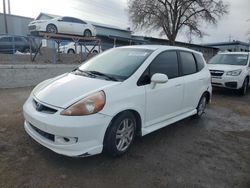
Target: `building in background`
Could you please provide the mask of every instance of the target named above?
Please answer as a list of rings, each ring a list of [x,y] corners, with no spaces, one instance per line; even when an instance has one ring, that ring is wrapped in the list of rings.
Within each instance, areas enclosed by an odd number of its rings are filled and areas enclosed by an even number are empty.
[[[234,52],[249,52],[250,48],[250,44],[244,42],[233,40],[235,41],[230,42],[226,42],[214,43],[204,44],[204,46],[211,47],[215,47],[219,49],[219,50],[223,52],[223,51]]]
[[[27,36],[28,32],[28,24],[35,19],[27,17],[26,17],[14,15],[6,14],[7,20],[8,34],[11,35],[18,35]],[[5,34],[4,13],[0,13],[0,34]]]

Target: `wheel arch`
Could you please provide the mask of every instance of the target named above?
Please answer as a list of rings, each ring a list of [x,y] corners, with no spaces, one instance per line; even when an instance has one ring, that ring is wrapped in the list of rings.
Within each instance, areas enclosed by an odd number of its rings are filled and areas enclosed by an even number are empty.
[[[113,122],[119,115],[126,112],[130,112],[131,113],[135,116],[137,128],[136,126],[136,134],[137,136],[141,136],[141,132],[142,124],[141,116],[138,111],[137,111],[133,109],[127,109],[122,111],[121,111],[114,116],[110,122],[107,128],[106,129],[104,136],[103,142],[104,144],[107,133]]]
[[[206,96],[206,100],[208,104],[209,103],[211,98],[211,95],[209,91],[205,91],[202,95],[202,96],[205,95]]]
[[[90,33],[92,37],[92,33],[91,29],[87,28],[86,28],[83,33],[85,37],[85,32],[87,31],[91,32]]]
[[[67,51],[68,54],[70,51],[74,51],[72,52],[75,53],[75,50],[72,48],[69,48]]]

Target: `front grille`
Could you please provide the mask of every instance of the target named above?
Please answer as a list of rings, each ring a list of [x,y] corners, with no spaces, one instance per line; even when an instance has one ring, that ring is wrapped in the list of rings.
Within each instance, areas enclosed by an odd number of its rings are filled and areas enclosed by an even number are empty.
[[[49,114],[53,114],[57,112],[57,110],[44,105],[33,99],[33,104],[36,110],[40,112]]]
[[[212,76],[217,77],[221,77],[224,73],[224,71],[218,70],[210,70],[211,77]]]
[[[28,27],[30,31],[31,30],[35,30],[36,28],[36,26],[34,25],[32,25]]]
[[[54,142],[55,138],[56,137],[52,134],[45,132],[41,130],[29,123],[29,124],[33,129],[34,130],[39,134],[45,138],[48,138],[46,139],[50,140]]]

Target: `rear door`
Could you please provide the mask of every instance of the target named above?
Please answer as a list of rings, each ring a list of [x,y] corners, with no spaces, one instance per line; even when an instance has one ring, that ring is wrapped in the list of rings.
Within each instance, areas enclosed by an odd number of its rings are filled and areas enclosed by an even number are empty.
[[[61,17],[63,18],[59,21],[57,22],[59,22],[58,25],[58,32],[61,33],[71,34],[75,34],[74,32],[73,23],[71,17]]]
[[[184,51],[179,51],[179,56],[181,61],[182,73],[184,80],[184,92],[183,109],[185,112],[190,111],[196,108],[198,104],[198,102],[202,94],[204,79],[206,78],[202,76],[202,71],[198,71],[198,66],[194,55],[192,52]]]
[[[86,30],[86,24],[85,22],[81,20],[76,18],[72,18],[73,23],[74,33],[77,35],[83,35],[84,33],[85,28]]]
[[[159,123],[175,116],[181,113],[182,108],[183,94],[183,78],[179,76],[179,66],[178,59],[176,51],[165,51],[160,54],[153,60],[148,69],[149,73],[149,77],[151,78],[153,74],[158,73],[166,74],[169,79],[167,83],[161,84],[157,84],[155,88],[152,88],[150,84],[145,85],[146,89],[146,127],[151,126],[157,123]]]

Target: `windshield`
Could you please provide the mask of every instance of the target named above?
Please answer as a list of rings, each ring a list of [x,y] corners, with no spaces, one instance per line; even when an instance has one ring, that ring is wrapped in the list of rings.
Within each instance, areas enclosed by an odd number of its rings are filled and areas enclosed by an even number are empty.
[[[248,56],[247,54],[218,54],[212,58],[208,63],[211,64],[218,64],[235,65],[245,65],[247,64]]]
[[[116,48],[107,51],[89,60],[85,63],[80,66],[79,69],[80,71],[84,71],[93,73],[104,74],[122,81],[130,77],[141,65],[146,59],[153,51],[151,50],[146,49],[124,48]]]

